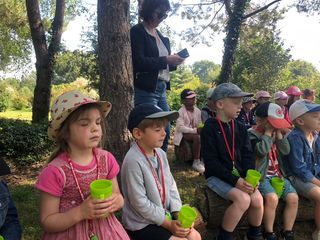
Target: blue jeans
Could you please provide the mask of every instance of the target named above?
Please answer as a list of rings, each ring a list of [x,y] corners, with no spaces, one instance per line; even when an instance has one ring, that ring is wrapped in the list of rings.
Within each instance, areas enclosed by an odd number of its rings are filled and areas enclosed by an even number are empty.
[[[0,181],[0,235],[2,235],[3,236],[5,240],[20,240],[21,238],[22,232],[20,224],[18,218],[17,210],[15,206],[6,183],[4,181]]]
[[[143,103],[148,103],[153,104],[159,107],[164,111],[168,111],[170,110],[169,106],[167,102],[166,89],[166,82],[161,80],[158,80],[155,92],[151,92],[145,91],[135,87],[134,92],[134,105],[136,106]],[[170,123],[166,128],[166,137],[163,143],[162,149],[165,151],[167,150],[170,134]]]

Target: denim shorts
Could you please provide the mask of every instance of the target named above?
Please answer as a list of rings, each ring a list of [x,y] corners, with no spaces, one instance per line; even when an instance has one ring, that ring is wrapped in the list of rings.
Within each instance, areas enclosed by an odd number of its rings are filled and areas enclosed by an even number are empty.
[[[308,196],[310,191],[314,188],[318,186],[316,185],[311,182],[305,182],[299,178],[298,178],[294,176],[290,176],[289,179],[291,182],[294,188],[295,188],[299,195],[301,195],[307,198],[309,198]]]
[[[234,187],[220,179],[216,177],[212,176],[207,179],[207,186],[221,197],[225,199],[226,200],[230,200],[228,196],[228,194]]]
[[[262,181],[261,181],[259,186],[259,190],[264,198],[267,194],[271,193],[275,193],[274,189],[271,184],[271,177],[267,177]],[[281,197],[282,199],[286,199],[287,195],[290,193],[296,193],[296,191],[294,187],[292,185],[288,179],[284,178],[284,186],[283,193]]]

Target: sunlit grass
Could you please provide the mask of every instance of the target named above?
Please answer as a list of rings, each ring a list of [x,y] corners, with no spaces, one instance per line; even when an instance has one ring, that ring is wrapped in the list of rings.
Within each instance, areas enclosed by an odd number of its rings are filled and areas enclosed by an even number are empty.
[[[25,120],[32,120],[32,113],[31,109],[26,109],[28,110],[8,110],[4,112],[0,112],[0,118],[14,119]]]

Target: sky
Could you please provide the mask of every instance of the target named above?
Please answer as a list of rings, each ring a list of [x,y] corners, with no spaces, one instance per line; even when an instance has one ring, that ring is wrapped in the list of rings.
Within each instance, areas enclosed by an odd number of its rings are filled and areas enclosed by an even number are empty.
[[[293,8],[285,14],[285,18],[278,23],[278,27],[281,31],[281,37],[286,48],[291,48],[291,54],[293,59],[296,60],[300,59],[312,63],[320,72],[320,16],[308,16],[301,13],[297,13],[295,8]],[[190,53],[190,57],[186,60],[186,64],[191,64],[196,61],[203,60],[209,60],[219,64],[221,64],[223,53],[223,40],[225,36],[224,34],[220,34],[213,40],[210,47],[203,45],[198,45],[191,47],[189,43],[182,41],[177,37],[175,37],[175,41],[179,46],[186,47]],[[80,47],[80,35],[83,29],[87,28],[88,22],[80,17],[78,17],[68,25],[67,31],[63,33],[63,41],[70,50],[74,50]],[[165,20],[168,25],[173,27],[178,33],[185,28],[186,24],[180,17],[170,17]],[[283,0],[281,4],[283,6],[293,2],[289,0]],[[94,4],[92,7],[95,8]]]

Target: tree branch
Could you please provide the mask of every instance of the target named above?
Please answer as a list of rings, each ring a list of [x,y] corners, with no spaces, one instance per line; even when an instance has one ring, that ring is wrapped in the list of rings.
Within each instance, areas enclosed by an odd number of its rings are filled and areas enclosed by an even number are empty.
[[[223,3],[221,6],[212,18],[210,22],[204,27],[203,28],[198,34],[199,37],[205,30],[206,28],[210,26],[217,15],[222,9],[224,5]]]
[[[263,7],[252,12],[242,17],[244,18],[242,18],[243,20],[248,18],[262,11],[263,11],[268,8],[272,5],[278,2],[283,1],[281,0],[274,0],[274,1],[268,4]]]
[[[191,3],[181,4],[181,6],[193,6],[200,5],[198,6],[212,5],[218,3],[224,2],[224,0],[215,0],[215,1],[204,3]]]
[[[224,0],[224,4],[225,4],[226,11],[229,17],[232,15],[232,12],[230,4],[230,0]]]

